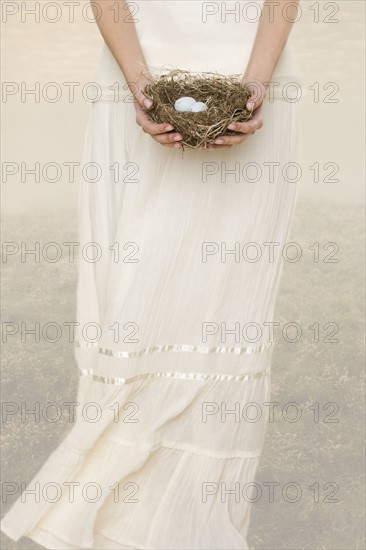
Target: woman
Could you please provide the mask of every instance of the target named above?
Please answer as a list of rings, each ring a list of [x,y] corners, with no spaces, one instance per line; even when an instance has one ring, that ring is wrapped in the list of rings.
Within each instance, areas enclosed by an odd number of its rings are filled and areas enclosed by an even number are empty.
[[[96,77],[103,93],[100,101],[94,104],[85,144],[84,165],[90,168],[80,187],[80,257],[76,353],[80,374],[78,417],[74,427],[27,488],[41,490],[39,499],[19,499],[2,522],[2,530],[15,540],[25,535],[47,548],[86,548],[223,549],[246,548],[251,499],[255,499],[255,476],[265,431],[273,337],[273,314],[281,267],[281,247],[286,243],[297,191],[286,167],[298,161],[299,135],[296,103],[287,100],[283,91],[296,75],[285,46],[296,11],[296,4],[251,2],[149,1],[133,2],[102,0],[93,3],[95,16],[105,42]],[[148,116],[152,105],[144,93],[149,76],[173,67],[197,72],[214,71],[224,74],[241,74],[254,93],[246,105],[254,113],[250,122],[234,124],[235,135],[218,138],[210,150],[182,150],[181,137],[169,124],[154,124]],[[49,488],[57,493],[52,499],[47,492]]]

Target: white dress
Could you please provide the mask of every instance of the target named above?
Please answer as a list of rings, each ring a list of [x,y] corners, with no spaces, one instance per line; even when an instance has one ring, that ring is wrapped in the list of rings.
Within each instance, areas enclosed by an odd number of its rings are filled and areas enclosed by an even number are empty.
[[[93,242],[80,258],[77,304],[78,321],[76,355],[80,375],[78,416],[74,426],[27,488],[39,490],[40,498],[18,499],[1,523],[2,530],[15,541],[25,535],[49,549],[246,549],[251,489],[262,448],[267,418],[273,341],[270,329],[281,270],[281,250],[288,237],[297,192],[296,183],[290,180],[288,166],[299,161],[299,128],[296,102],[285,101],[278,86],[276,96],[263,104],[264,127],[240,145],[227,150],[181,152],[160,146],[136,125],[134,108],[121,71],[105,45],[95,76],[103,95],[93,106],[86,137],[83,166],[89,165],[87,178],[81,180],[79,238],[81,245]],[[257,23],[221,13],[204,17],[204,1],[154,1],[132,2],[136,28],[151,72],[170,67],[242,75],[253,45]],[[273,81],[285,83],[296,79],[296,72],[286,48],[277,66]],[[247,2],[209,3],[234,8]],[[116,82],[120,83],[121,95],[115,98]],[[95,253],[101,255],[97,262],[90,261]],[[96,422],[89,420],[97,412]]]

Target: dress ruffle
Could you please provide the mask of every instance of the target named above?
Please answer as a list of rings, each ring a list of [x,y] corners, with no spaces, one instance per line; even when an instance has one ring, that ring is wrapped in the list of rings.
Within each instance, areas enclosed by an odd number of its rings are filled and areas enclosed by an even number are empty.
[[[109,389],[88,377],[80,385],[78,417],[72,429],[23,493],[23,499],[17,501],[2,523],[1,528],[7,535],[16,540],[25,535],[48,548],[206,548],[246,548],[245,537],[250,511],[245,485],[253,481],[263,442],[265,416],[253,422],[259,406],[268,400],[269,379],[268,374],[235,385],[225,381],[210,382],[182,381],[162,379]],[[88,409],[89,404],[93,411],[102,411],[98,421],[91,421],[92,414]],[[255,403],[254,412],[244,406],[249,403]],[[222,395],[231,397],[222,404]],[[224,439],[226,443],[225,450],[219,446]]]

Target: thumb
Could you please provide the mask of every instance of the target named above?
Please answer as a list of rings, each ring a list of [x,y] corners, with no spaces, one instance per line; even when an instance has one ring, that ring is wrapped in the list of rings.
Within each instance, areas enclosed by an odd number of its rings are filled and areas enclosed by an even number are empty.
[[[263,84],[259,82],[255,81],[247,84],[248,87],[251,92],[251,95],[246,104],[247,109],[252,112],[258,108],[263,102],[265,96],[266,90]]]
[[[258,106],[256,101],[251,97],[249,101],[248,101],[246,105],[247,109],[251,112],[253,112],[257,107]]]
[[[148,99],[141,91],[141,98],[139,102],[142,107],[146,109],[151,109],[153,105],[153,104],[152,100]]]
[[[153,105],[153,103],[151,99],[149,99],[140,89],[134,94],[135,96],[135,98],[139,105],[144,109],[151,109],[151,108]]]

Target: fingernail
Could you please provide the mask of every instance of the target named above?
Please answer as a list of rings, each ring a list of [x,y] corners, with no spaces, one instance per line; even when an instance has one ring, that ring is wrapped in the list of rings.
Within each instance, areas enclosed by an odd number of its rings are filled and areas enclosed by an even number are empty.
[[[223,144],[224,142],[224,140],[222,139],[218,139],[213,143],[220,145],[218,144]]]
[[[247,105],[246,104],[248,110],[253,111],[255,106],[255,103],[251,102],[248,102]]]
[[[144,101],[144,105],[146,108],[150,108],[153,104],[154,103],[150,100],[146,99]]]
[[[235,130],[237,126],[236,125],[235,123],[231,123],[230,125],[229,123],[228,129],[233,130]]]
[[[166,132],[167,131],[170,131],[174,129],[173,126],[169,125],[165,127]]]
[[[179,135],[173,137],[174,141],[181,141],[182,137]]]

